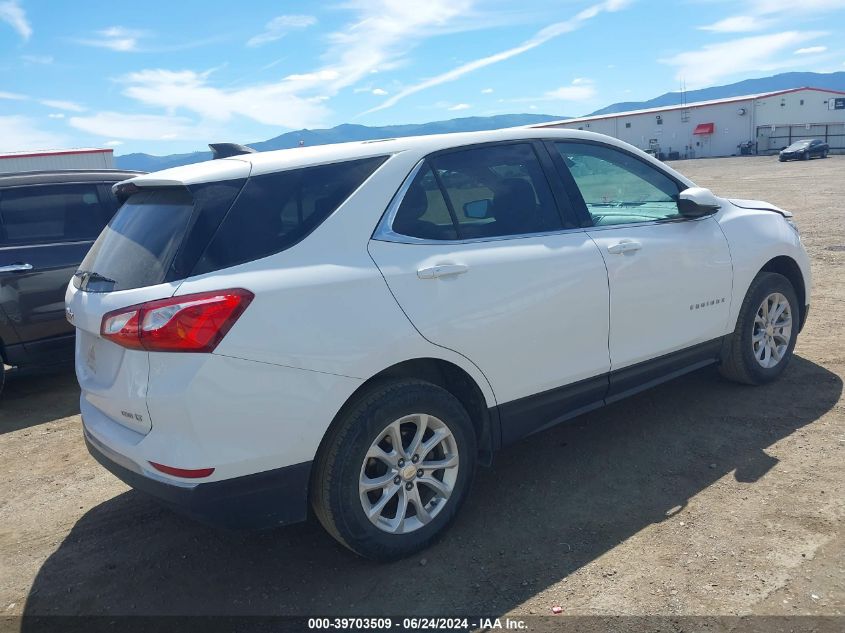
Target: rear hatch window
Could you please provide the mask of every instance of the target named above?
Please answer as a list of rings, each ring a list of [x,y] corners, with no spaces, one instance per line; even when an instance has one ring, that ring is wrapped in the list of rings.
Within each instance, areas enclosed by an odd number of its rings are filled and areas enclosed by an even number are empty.
[[[243,185],[244,179],[184,187],[136,188],[97,239],[81,264],[74,278],[76,288],[91,292],[107,292],[144,287],[178,279],[187,276]]]
[[[375,157],[254,176],[248,179],[227,181],[184,187],[139,188],[126,201],[94,244],[74,277],[74,286],[87,292],[107,292],[137,288],[178,280],[255,260],[285,250],[302,240],[339,207],[388,157]]]

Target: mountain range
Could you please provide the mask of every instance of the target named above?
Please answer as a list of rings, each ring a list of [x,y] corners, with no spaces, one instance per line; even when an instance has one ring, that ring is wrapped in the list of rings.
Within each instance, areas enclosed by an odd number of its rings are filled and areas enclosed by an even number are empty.
[[[327,129],[305,129],[288,132],[265,141],[248,144],[259,151],[293,148],[301,144],[314,145],[418,135],[487,130],[527,125],[570,118],[562,115],[532,114],[504,114],[485,117],[468,117],[418,124],[394,125],[375,127],[351,124],[343,124]],[[726,85],[681,92],[669,92],[646,101],[615,103],[591,113],[595,115],[666,106],[809,86],[845,91],[845,72],[824,73],[804,72],[789,72],[761,78],[750,79]],[[211,153],[206,151],[159,156],[142,153],[134,153],[115,157],[116,166],[122,169],[154,171],[210,159]]]

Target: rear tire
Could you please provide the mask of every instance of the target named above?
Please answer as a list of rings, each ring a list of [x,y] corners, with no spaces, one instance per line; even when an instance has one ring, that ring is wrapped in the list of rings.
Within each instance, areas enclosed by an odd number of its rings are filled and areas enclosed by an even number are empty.
[[[0,396],[2,396],[5,384],[5,365],[0,358]]]
[[[720,373],[726,378],[739,383],[758,385],[773,381],[780,376],[789,364],[796,343],[800,317],[800,308],[794,288],[786,277],[776,273],[761,272],[752,282],[741,307],[735,330],[726,340],[721,357]]]
[[[827,158],[828,154],[828,152],[827,151],[823,151],[821,155],[822,160],[823,159]]]
[[[456,516],[471,486],[476,462],[476,437],[470,417],[457,399],[447,391],[433,384],[418,380],[398,380],[374,385],[342,413],[328,433],[317,457],[311,487],[311,503],[316,516],[327,531],[342,544],[359,555],[381,561],[403,558],[425,548],[441,535]]]

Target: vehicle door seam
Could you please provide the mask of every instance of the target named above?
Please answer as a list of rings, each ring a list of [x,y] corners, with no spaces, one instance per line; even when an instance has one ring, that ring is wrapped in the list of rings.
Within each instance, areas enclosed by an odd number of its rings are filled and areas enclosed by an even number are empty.
[[[382,271],[369,249],[371,239],[367,244],[366,250],[368,255],[372,261],[383,281],[387,290],[394,300],[396,304],[411,326],[427,342],[437,347],[451,351],[463,358],[473,365],[484,378],[489,388],[494,400],[494,406],[498,406],[499,403],[492,385],[489,379],[480,367],[471,359],[462,353],[454,349],[434,342],[427,338],[417,327],[397,298],[393,292]]]
[[[711,219],[716,223],[716,224],[726,243],[731,265],[731,288],[729,308],[725,323],[723,329],[723,335],[730,334],[735,329],[731,325],[731,314],[733,310],[735,299],[734,295],[735,291],[735,272],[734,259],[730,241],[725,233],[721,224],[713,215]]]
[[[607,295],[608,299],[607,306],[608,321],[607,336],[607,348],[609,365],[607,375],[609,376],[613,369],[613,359],[611,354],[610,343],[612,323],[612,299],[609,270],[605,256],[598,244],[588,230],[585,230],[585,234],[593,243],[600,255],[606,273]],[[608,390],[605,394],[605,398],[609,392],[609,383]]]

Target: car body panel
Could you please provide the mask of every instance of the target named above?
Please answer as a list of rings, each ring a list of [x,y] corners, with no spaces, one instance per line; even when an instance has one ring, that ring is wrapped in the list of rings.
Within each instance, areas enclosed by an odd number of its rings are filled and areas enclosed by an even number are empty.
[[[426,244],[412,245],[373,240],[368,247],[398,302],[422,336],[433,343],[471,358],[490,380],[499,401],[503,403],[608,372],[609,362],[607,346],[608,328],[608,293],[605,266],[594,242],[584,232],[578,231],[531,237],[488,241],[471,241],[465,244]],[[456,264],[469,267],[465,274],[433,279],[420,279],[418,270],[445,264]]]
[[[613,371],[713,339],[727,333],[732,283],[732,264],[727,242],[716,221],[709,216],[700,219],[652,223],[644,225],[619,225],[589,229],[588,233],[597,244],[607,267],[610,291],[610,355]],[[627,241],[640,245],[640,250],[611,255],[609,248]]]
[[[100,333],[103,316],[113,310],[172,295],[178,286],[174,284],[161,284],[156,286],[106,293],[83,292],[70,283],[66,292],[68,319],[72,321],[77,331],[76,344],[76,374],[82,391],[81,399],[108,416],[118,424],[138,433],[145,434],[153,427],[146,401],[149,380],[149,353],[143,350],[129,350],[103,338]]]
[[[786,256],[796,263],[802,274],[805,290],[805,304],[809,304],[811,294],[812,282],[809,258],[801,243],[800,236],[779,213],[774,213],[769,210],[740,208],[725,200],[722,208],[715,217],[728,242],[730,248],[733,271],[733,283],[731,307],[728,318],[730,332],[735,327],[743,300],[753,280],[767,263],[777,257]]]

